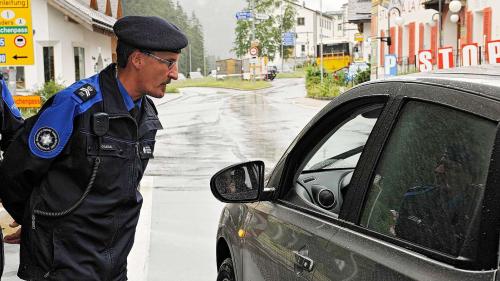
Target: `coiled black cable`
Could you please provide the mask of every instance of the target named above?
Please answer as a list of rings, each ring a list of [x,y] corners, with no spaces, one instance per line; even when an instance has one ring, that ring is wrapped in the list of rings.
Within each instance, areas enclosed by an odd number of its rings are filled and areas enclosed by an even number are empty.
[[[74,205],[67,209],[62,211],[52,212],[44,211],[35,209],[33,211],[35,215],[39,215],[49,217],[59,217],[64,216],[70,213],[80,206],[82,202],[83,202],[90,192],[94,184],[95,180],[101,160],[100,157],[96,157],[94,161],[94,163],[92,173],[86,189],[81,197]]]

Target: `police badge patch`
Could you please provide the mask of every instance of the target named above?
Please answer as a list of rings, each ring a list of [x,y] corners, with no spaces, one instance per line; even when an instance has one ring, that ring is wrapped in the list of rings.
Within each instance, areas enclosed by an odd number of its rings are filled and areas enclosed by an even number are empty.
[[[96,89],[91,85],[88,83],[77,89],[74,93],[75,94],[84,102],[85,102],[95,96],[97,93]]]
[[[49,152],[55,149],[57,146],[59,142],[59,137],[57,133],[54,129],[47,127],[43,127],[38,130],[35,135],[35,139],[34,139],[36,147],[40,150],[45,152]]]

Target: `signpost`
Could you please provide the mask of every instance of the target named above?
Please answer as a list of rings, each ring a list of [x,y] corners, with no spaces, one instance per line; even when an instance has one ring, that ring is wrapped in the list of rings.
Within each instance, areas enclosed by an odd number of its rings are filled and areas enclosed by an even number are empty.
[[[239,20],[248,20],[252,18],[253,18],[253,16],[251,12],[249,11],[240,11],[242,12],[237,12],[236,15],[236,19]]]
[[[287,33],[283,33],[283,39],[282,37],[283,42],[283,46],[294,46],[295,44],[295,39],[296,37],[294,32],[285,32]]]
[[[30,65],[34,64],[33,33],[32,27],[31,8],[30,0],[8,1],[4,0],[0,0],[0,66]]]

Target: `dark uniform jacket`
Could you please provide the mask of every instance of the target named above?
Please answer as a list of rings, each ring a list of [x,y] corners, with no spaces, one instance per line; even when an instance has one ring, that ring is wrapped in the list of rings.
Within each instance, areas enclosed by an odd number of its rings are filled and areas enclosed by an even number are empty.
[[[16,106],[14,102],[11,94],[6,84],[0,75],[0,123],[0,133],[1,137],[0,144],[0,150],[5,152],[12,139],[17,131],[22,127],[23,121],[21,114]],[[3,272],[4,259],[3,242],[3,236],[0,228],[0,277]],[[0,189],[2,185],[0,181]]]
[[[23,120],[20,112],[16,106],[13,99],[11,94],[4,80],[0,78],[0,113],[1,129],[0,133],[1,137],[0,144],[0,151],[6,151],[8,146],[12,140],[13,136],[23,124]]]
[[[99,74],[76,83],[56,95],[46,103],[39,114],[27,120],[22,134],[12,143],[1,170],[2,179],[5,183],[0,193],[4,199],[6,208],[17,221],[22,222],[21,257],[18,275],[23,279],[46,280],[126,280],[127,257],[132,247],[142,201],[138,187],[149,159],[153,157],[156,131],[162,128],[152,101],[144,96],[139,109],[129,111],[117,85],[115,66],[111,65]],[[107,121],[95,115],[103,112],[108,114]],[[98,137],[99,132],[104,132],[103,137]],[[97,170],[94,180],[92,173]]]

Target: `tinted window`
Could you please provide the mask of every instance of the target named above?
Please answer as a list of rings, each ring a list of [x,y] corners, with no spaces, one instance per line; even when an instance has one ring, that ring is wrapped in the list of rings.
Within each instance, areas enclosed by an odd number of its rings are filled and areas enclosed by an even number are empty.
[[[466,251],[474,251],[477,241],[477,234],[481,205],[496,128],[495,123],[472,115],[444,107],[418,102],[409,102],[405,106],[385,147],[377,167],[362,215],[361,225],[386,235],[398,237],[416,244],[456,256],[467,255]]]

